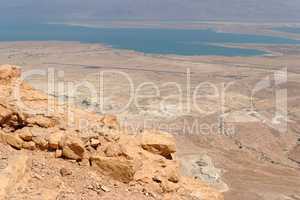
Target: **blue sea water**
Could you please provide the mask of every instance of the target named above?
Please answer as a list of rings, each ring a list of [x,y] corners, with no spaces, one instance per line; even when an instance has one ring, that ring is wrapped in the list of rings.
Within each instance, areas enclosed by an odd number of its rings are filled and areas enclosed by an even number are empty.
[[[31,25],[1,25],[0,30],[0,41],[50,41],[54,40],[59,41],[77,41],[85,43],[101,43],[120,49],[127,49],[152,54],[166,54],[189,55],[210,55],[233,56],[253,56],[266,54],[265,52],[253,49],[231,48],[218,46],[212,44],[240,43],[263,44],[299,44],[300,41],[278,37],[252,35],[225,33],[219,33],[209,29],[205,30],[162,29],[122,28],[94,28],[75,26],[44,24],[33,24]]]
[[[277,27],[279,28],[275,28],[272,30],[278,31],[290,33],[293,33],[300,34],[300,27]]]

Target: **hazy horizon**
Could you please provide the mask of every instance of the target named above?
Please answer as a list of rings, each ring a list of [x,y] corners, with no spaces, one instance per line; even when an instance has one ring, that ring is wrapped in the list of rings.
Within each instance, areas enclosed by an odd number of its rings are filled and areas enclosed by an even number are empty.
[[[40,0],[3,0],[0,6],[1,18],[1,22],[52,22],[84,20],[120,20],[124,19],[129,20],[199,20],[209,21],[211,20],[228,21],[278,22],[300,22],[300,1],[296,0],[287,0],[283,1],[277,0],[225,0],[212,0],[208,1],[190,0],[163,0],[165,1],[154,0],[150,1],[146,0],[112,0],[108,1],[96,0],[88,0],[84,1],[78,0],[54,0],[50,1]]]

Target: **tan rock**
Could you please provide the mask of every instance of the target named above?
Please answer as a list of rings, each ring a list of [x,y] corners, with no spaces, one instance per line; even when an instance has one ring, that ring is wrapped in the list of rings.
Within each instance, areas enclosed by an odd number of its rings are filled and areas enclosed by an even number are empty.
[[[112,143],[112,144],[107,145],[106,150],[105,148],[104,152],[107,157],[115,157],[122,156],[127,157],[126,151],[125,148],[124,149],[122,145],[116,143]]]
[[[64,141],[63,144],[63,156],[66,158],[75,160],[79,160],[83,159],[85,151],[84,144],[82,140],[78,138],[69,136],[67,136]]]
[[[36,136],[32,138],[33,141],[39,149],[44,150],[48,149],[48,143],[44,137],[40,136]]]
[[[64,177],[71,175],[72,175],[72,171],[69,169],[65,168],[61,168],[60,171],[61,176]]]
[[[15,148],[20,150],[21,149],[23,144],[23,140],[17,135],[13,134],[6,134],[4,135],[6,142],[6,143]]]
[[[55,158],[61,158],[63,155],[63,151],[61,149],[57,149],[55,152]]]
[[[174,137],[172,135],[165,133],[153,133],[149,131],[146,131],[142,133],[141,138],[141,145],[144,150],[157,154],[161,155],[168,159],[172,159],[172,154],[176,152],[176,145]]]
[[[23,142],[22,148],[29,150],[35,150],[36,148],[36,146],[34,142],[30,141],[31,142]]]
[[[11,80],[12,78],[16,78],[20,77],[21,73],[21,69],[17,66],[9,65],[1,65],[0,68],[0,80]]]
[[[59,149],[59,147],[62,142],[64,134],[65,133],[61,131],[57,131],[59,132],[56,132],[50,135],[48,139],[48,148],[54,150]]]
[[[31,141],[32,139],[32,134],[30,130],[30,128],[25,128],[21,129],[15,132],[19,135],[19,137],[25,141]]]
[[[53,118],[43,116],[37,115],[39,116],[34,116],[26,119],[26,121],[27,123],[32,125],[36,125],[43,128],[49,128],[54,127],[57,123],[57,121]]]
[[[97,167],[103,174],[108,175],[117,180],[122,182],[127,183],[131,182],[134,179],[134,175],[141,165],[139,162],[132,160],[128,160],[124,158],[120,157],[110,157],[92,156],[91,159],[92,166]]]
[[[161,187],[163,192],[165,193],[176,192],[180,187],[180,185],[178,184],[176,184],[172,182],[166,181],[162,181],[160,184]]]

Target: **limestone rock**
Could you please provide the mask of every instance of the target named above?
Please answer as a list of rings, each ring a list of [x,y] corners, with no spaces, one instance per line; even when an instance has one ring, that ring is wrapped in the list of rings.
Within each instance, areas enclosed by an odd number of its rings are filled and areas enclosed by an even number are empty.
[[[32,125],[36,125],[43,128],[49,128],[54,127],[57,123],[57,121],[55,119],[48,117],[38,115],[38,116],[31,117],[27,119],[26,120],[27,123]]]
[[[125,150],[122,145],[118,144],[113,144],[115,143],[108,145],[105,150],[104,153],[105,153],[107,157],[115,157],[122,156],[127,157],[126,151]]]
[[[141,166],[140,163],[133,160],[128,160],[124,158],[120,157],[108,157],[96,156],[92,156],[91,159],[92,166],[97,167],[97,169],[101,170],[105,175],[109,175],[115,179],[125,183],[128,183],[132,181],[136,172],[139,168]]]
[[[13,79],[11,78],[16,78],[20,77],[21,73],[21,69],[19,67],[11,65],[1,65],[0,68],[0,80],[4,80],[7,81]]]
[[[62,141],[64,134],[64,133],[60,131],[55,133],[54,133],[49,136],[48,141],[48,148],[49,148],[53,150],[59,149],[59,147],[62,142]]]
[[[19,137],[25,141],[31,141],[32,139],[32,134],[30,130],[30,128],[26,128],[28,127],[21,129],[15,132],[19,135]]]
[[[23,144],[23,140],[21,138],[20,139],[18,135],[12,134],[6,134],[4,135],[6,142],[6,143],[15,148],[20,150],[22,148]]]
[[[147,131],[146,131],[142,133],[141,138],[141,144],[142,148],[152,153],[161,155],[168,159],[172,159],[172,154],[176,152],[176,145],[174,137],[169,134],[161,133],[154,133]]]
[[[84,144],[82,140],[78,138],[70,136],[67,136],[64,141],[63,144],[63,156],[69,159],[78,160],[79,160],[83,159],[85,151]]]
[[[35,150],[36,148],[36,146],[34,142],[30,141],[31,142],[23,142],[22,148],[29,150]]]
[[[44,150],[48,149],[48,143],[45,138],[44,138],[41,136],[36,136],[32,138],[33,141],[39,149]]]

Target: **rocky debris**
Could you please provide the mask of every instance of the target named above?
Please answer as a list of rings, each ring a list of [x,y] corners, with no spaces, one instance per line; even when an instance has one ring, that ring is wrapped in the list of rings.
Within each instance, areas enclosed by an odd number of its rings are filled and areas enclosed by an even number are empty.
[[[67,176],[72,175],[72,171],[66,168],[61,168],[60,171],[61,176],[63,177]]]
[[[146,131],[142,133],[141,138],[141,144],[142,148],[150,152],[161,155],[168,159],[172,159],[172,154],[176,152],[176,147],[175,138],[170,135],[171,134],[161,133],[154,133],[147,131]]]
[[[72,108],[72,113],[75,117],[69,127],[64,124],[68,119],[64,112],[52,112],[33,114],[26,110],[19,107],[12,102],[8,103],[1,99],[9,99],[12,92],[10,83],[19,76],[16,67],[10,67],[6,73],[0,66],[0,88],[4,91],[0,95],[0,142],[7,144],[17,149],[35,150],[53,152],[48,154],[54,159],[57,158],[70,159],[72,164],[83,167],[90,168],[90,165],[104,176],[108,177],[112,180],[116,180],[128,184],[138,185],[144,189],[149,196],[147,197],[159,196],[171,199],[184,199],[183,197],[193,191],[200,191],[204,200],[219,200],[223,199],[223,195],[200,181],[198,181],[182,176],[179,169],[180,164],[175,160],[173,155],[176,151],[176,146],[174,137],[170,134],[157,131],[145,131],[140,135],[129,134],[119,130],[120,126],[115,116],[109,115],[102,117],[95,114]],[[32,109],[36,109],[47,110],[49,102],[45,96],[24,83],[20,87],[23,103],[28,103]],[[101,126],[101,130],[90,127],[81,128],[81,119],[87,120],[91,125]],[[60,174],[65,177],[69,176],[71,172],[64,168],[60,168]],[[39,176],[43,177],[45,167],[44,163],[36,173],[43,173]],[[8,74],[8,79],[1,83],[1,74]],[[110,189],[105,188],[100,191],[108,192]],[[54,102],[57,107],[61,106]],[[65,196],[61,192],[60,195]]]

